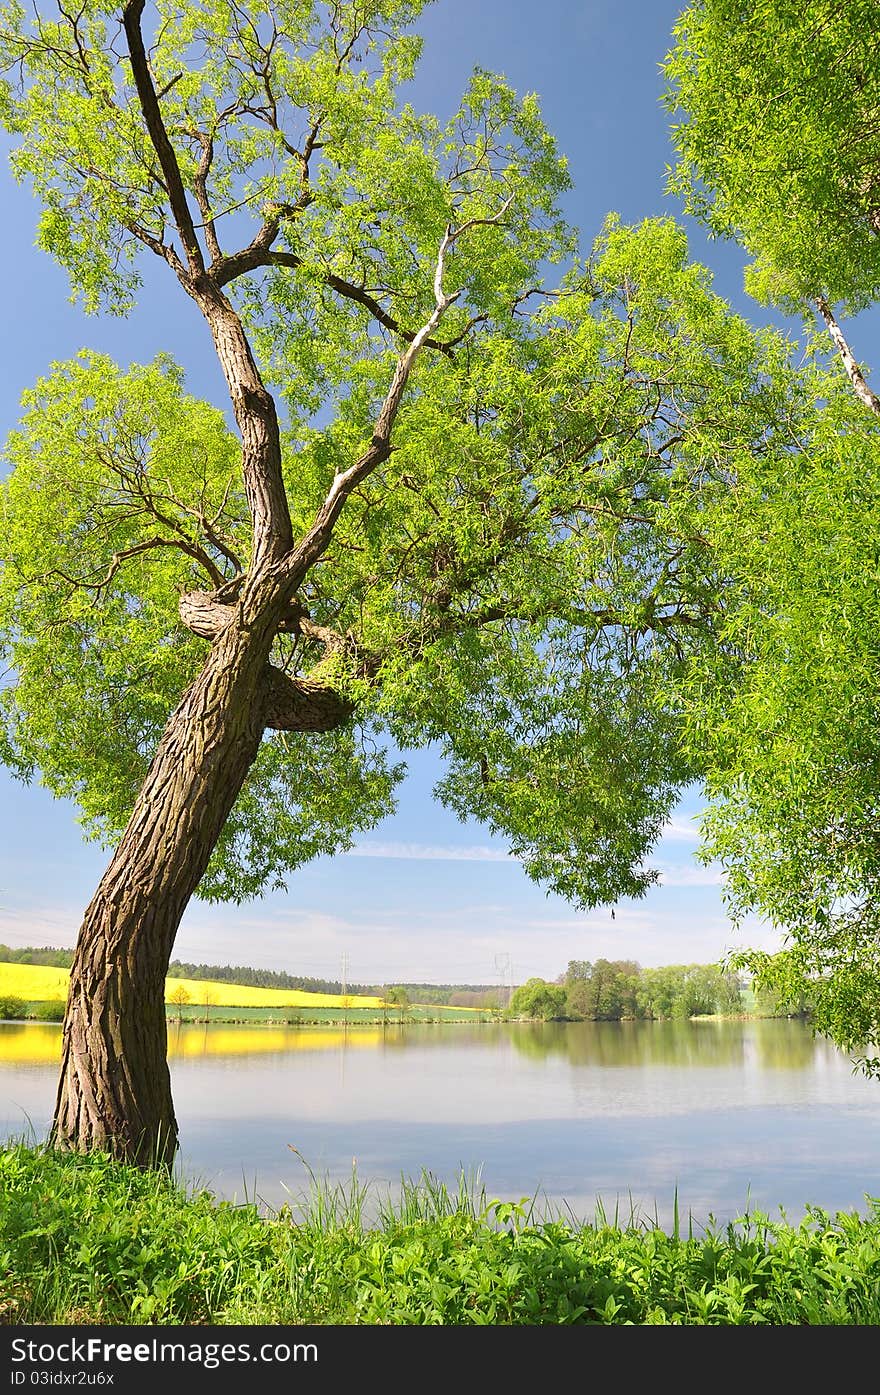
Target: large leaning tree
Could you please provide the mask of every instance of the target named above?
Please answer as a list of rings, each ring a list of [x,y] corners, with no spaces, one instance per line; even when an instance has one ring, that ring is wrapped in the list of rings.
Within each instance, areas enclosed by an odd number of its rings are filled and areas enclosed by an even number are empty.
[[[718,622],[719,651],[737,657],[720,683],[717,664],[699,657],[692,679],[694,701],[687,725],[705,763],[711,797],[707,851],[726,863],[729,900],[737,914],[758,913],[787,933],[784,953],[749,957],[760,978],[791,1001],[806,994],[818,1025],[848,1050],[880,1042],[880,511],[880,402],[842,331],[838,318],[880,301],[880,8],[875,0],[696,0],[682,16],[668,67],[680,162],[673,183],[715,234],[738,240],[752,256],[746,284],[759,299],[813,320],[814,407],[791,428],[793,461],[746,458],[733,486],[705,524],[720,569],[732,578]],[[838,359],[837,382],[823,378],[820,367],[826,349]]]
[[[308,857],[346,847],[390,808],[401,767],[385,753],[437,742],[447,760],[438,795],[460,815],[481,818],[519,854],[529,875],[585,905],[640,894],[654,877],[644,860],[692,766],[680,753],[675,678],[690,652],[711,641],[717,577],[700,526],[701,499],[726,485],[739,456],[783,450],[793,391],[784,346],[734,318],[687,259],[683,235],[666,221],[628,230],[611,221],[584,261],[557,207],[568,178],[533,99],[478,71],[451,121],[420,115],[398,98],[420,48],[408,31],[423,0],[257,0],[109,5],[89,0],[73,11],[2,10],[2,121],[15,140],[14,167],[43,201],[38,242],[63,264],[85,308],[127,312],[138,292],[144,259],[179,284],[181,312],[204,320],[227,385],[231,414],[190,397],[171,359],[123,369],[95,353],[55,366],[26,398],[23,421],[8,443],[0,620],[11,676],[3,695],[3,756],[15,771],[78,801],[87,829],[117,847],[83,920],[72,971],[53,1135],[56,1144],[149,1163],[171,1159],[178,1139],[165,1058],[164,977],[178,925],[192,895],[241,899],[278,885]]]

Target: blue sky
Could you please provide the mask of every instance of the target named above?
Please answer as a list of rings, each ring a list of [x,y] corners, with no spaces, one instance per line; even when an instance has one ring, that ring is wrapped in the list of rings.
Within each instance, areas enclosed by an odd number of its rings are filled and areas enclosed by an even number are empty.
[[[289,892],[241,907],[190,906],[174,954],[185,959],[256,964],[316,976],[338,976],[346,954],[350,981],[498,982],[509,959],[515,982],[532,975],[555,977],[571,958],[627,957],[647,965],[714,960],[730,946],[777,943],[769,932],[753,924],[736,933],[724,914],[718,870],[696,863],[698,791],[689,792],[655,854],[664,880],[642,900],[583,915],[528,881],[517,863],[477,825],[462,825],[430,799],[438,763],[428,752],[415,758],[396,813],[363,839],[351,855],[320,860],[296,875]],[[679,211],[664,192],[665,168],[672,158],[659,69],[681,4],[673,0],[543,0],[537,24],[535,0],[438,0],[420,22],[426,53],[410,99],[443,115],[451,110],[474,65],[501,71],[521,91],[538,91],[547,121],[569,159],[574,185],[566,210],[589,243],[612,208],[627,221]],[[0,375],[0,436],[16,423],[20,394],[55,360],[68,358],[87,345],[127,363],[169,350],[186,368],[189,388],[226,406],[207,331],[167,270],[149,266],[140,306],[128,320],[88,319],[68,303],[66,277],[48,258],[33,249],[37,205],[4,172],[0,254],[7,272],[4,300],[9,314]],[[0,773],[0,941],[72,946],[81,914],[103,870],[107,854],[81,840],[74,807]],[[709,243],[691,223],[692,253],[714,270],[717,289],[756,323],[764,313],[741,295],[743,255],[736,248]]]

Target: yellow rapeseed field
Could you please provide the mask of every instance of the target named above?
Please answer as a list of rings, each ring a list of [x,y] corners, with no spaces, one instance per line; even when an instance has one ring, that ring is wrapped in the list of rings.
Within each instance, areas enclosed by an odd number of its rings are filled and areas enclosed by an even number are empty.
[[[266,989],[214,981],[168,978],[166,982],[166,1002],[175,1002],[174,994],[182,989],[188,994],[184,1001],[193,1005],[280,1008],[298,1008],[346,1007],[381,1008],[382,1001],[379,997],[348,995],[345,999],[339,995],[319,994],[290,990]],[[67,970],[45,966],[0,962],[0,997],[11,996],[28,1001],[66,1001],[69,975]]]
[[[0,997],[12,996],[27,1001],[66,1001],[69,976],[68,970],[45,966],[0,962]]]

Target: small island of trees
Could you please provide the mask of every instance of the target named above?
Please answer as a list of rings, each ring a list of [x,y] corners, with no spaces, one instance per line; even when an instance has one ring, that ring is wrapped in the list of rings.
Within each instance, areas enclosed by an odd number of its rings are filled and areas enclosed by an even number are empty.
[[[784,1009],[774,994],[768,991],[753,993],[736,970],[716,965],[691,964],[644,968],[634,961],[598,959],[594,962],[570,960],[565,972],[552,983],[535,976],[516,988],[510,1001],[511,1016],[545,1020],[555,1019],[603,1021],[684,1019],[700,1016],[739,1016],[751,1011],[760,1016],[776,1016]],[[796,1015],[805,1013],[801,1005]],[[785,1015],[794,1015],[789,1007]]]

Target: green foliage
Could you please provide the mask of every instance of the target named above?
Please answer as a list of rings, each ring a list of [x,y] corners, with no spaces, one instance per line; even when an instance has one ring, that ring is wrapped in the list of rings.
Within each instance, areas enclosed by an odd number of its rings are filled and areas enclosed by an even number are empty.
[[[167,6],[152,65],[186,185],[198,194],[196,156],[206,130],[220,153],[210,169],[213,206],[294,207],[281,239],[289,258],[235,291],[243,315],[289,407],[285,466],[295,524],[307,527],[340,460],[351,460],[367,436],[396,350],[379,338],[362,302],[328,294],[355,261],[400,324],[421,322],[431,302],[431,268],[444,225],[478,220],[472,236],[457,243],[453,270],[462,294],[444,330],[453,341],[478,324],[462,352],[427,360],[400,419],[395,455],[351,501],[320,574],[302,593],[314,617],[349,637],[353,652],[379,655],[372,684],[337,663],[336,677],[358,700],[366,725],[306,740],[266,739],[200,889],[208,897],[253,896],[317,853],[343,847],[389,810],[399,771],[374,743],[376,717],[405,745],[441,741],[450,763],[439,796],[460,815],[481,817],[522,856],[527,873],[585,904],[643,891],[653,878],[643,859],[692,763],[677,744],[678,701],[667,699],[688,660],[698,665],[712,621],[718,562],[706,547],[701,520],[736,464],[771,445],[777,420],[789,431],[790,380],[781,343],[753,336],[710,291],[705,273],[688,265],[682,233],[665,221],[629,231],[610,221],[588,264],[576,265],[545,310],[524,311],[540,265],[571,253],[574,243],[555,208],[567,178],[531,97],[519,101],[501,81],[478,72],[449,127],[396,104],[395,85],[410,76],[418,45],[401,31],[420,7],[386,2],[363,11],[358,60],[340,62],[339,30],[320,26],[312,5],[198,10]],[[178,623],[179,592],[223,583],[247,563],[251,538],[238,472],[238,445],[218,412],[188,396],[170,360],[123,372],[103,357],[88,355],[54,370],[26,399],[23,426],[10,440],[0,624],[17,683],[4,691],[4,755],[17,772],[79,802],[88,830],[110,840],[121,830],[166,717],[199,667],[203,646]],[[91,4],[73,21],[32,21],[11,5],[0,45],[9,76],[2,116],[18,141],[15,162],[45,202],[40,241],[63,263],[85,304],[124,310],[137,286],[133,250],[163,237],[168,211],[135,112],[128,71],[114,62],[115,19]],[[634,973],[619,971],[570,988],[577,1015],[621,1017],[638,1010]],[[304,203],[301,165],[281,139],[287,117],[320,125],[320,159]],[[269,44],[265,83],[278,97],[274,125],[255,116],[249,82]],[[520,1009],[548,1017],[561,1012],[565,991],[546,985]],[[308,672],[317,655],[280,639],[277,660]]]
[[[609,961],[600,958],[594,963],[570,960],[564,979],[566,1016],[576,1020],[683,1019],[701,1015],[730,1015],[742,1012],[741,984],[737,975],[716,965],[680,965],[646,969],[631,961]]]
[[[6,1279],[2,1300],[4,1322],[203,1323],[458,1325],[871,1325],[879,1322],[880,1218],[873,1203],[865,1216],[812,1209],[797,1227],[753,1213],[723,1228],[710,1225],[699,1238],[692,1223],[687,1238],[634,1222],[622,1229],[599,1216],[593,1226],[537,1216],[533,1202],[493,1200],[464,1176],[453,1192],[429,1174],[402,1186],[399,1198],[381,1204],[379,1225],[367,1224],[367,1190],[355,1179],[338,1189],[317,1185],[302,1205],[266,1220],[255,1207],[217,1203],[204,1191],[187,1195],[166,1176],[117,1165],[98,1155],[86,1158],[12,1146],[0,1153],[0,1247]]]
[[[176,602],[181,591],[212,580],[194,555],[204,540],[204,519],[215,518],[230,547],[246,545],[237,480],[238,450],[220,412],[182,393],[180,374],[167,360],[122,372],[104,356],[85,353],[71,363],[59,365],[24,398],[25,418],[7,442],[6,456],[13,469],[2,485],[4,536],[0,581],[0,635],[18,680],[0,693],[3,756],[17,775],[28,780],[38,768],[53,794],[78,801],[87,830],[111,839],[123,825],[163,725],[198,666],[203,646],[179,625]],[[160,534],[185,541],[192,552],[149,545]],[[212,565],[229,565],[209,543]]]
[[[515,1017],[539,1018],[545,1020],[561,1017],[564,1013],[566,997],[565,990],[559,985],[549,983],[535,976],[514,990],[510,1003],[510,1014]]]
[[[797,311],[819,294],[857,310],[877,298],[880,288],[880,36],[874,0],[765,0],[747,4],[732,0],[695,0],[676,26],[677,46],[665,67],[672,86],[668,104],[680,119],[673,134],[682,160],[671,184],[714,232],[738,238],[755,258],[747,278],[757,296]]]
[[[576,1019],[601,1020],[618,1020],[639,1016],[638,991],[641,970],[639,965],[630,961],[609,961],[601,958],[592,964],[580,961],[570,961],[565,977],[566,1015]]]
[[[0,1020],[10,1020],[21,1019],[26,1015],[27,1003],[23,1000],[11,995],[0,997]]]
[[[863,1049],[880,1037],[880,913],[876,893],[878,868],[877,603],[880,437],[876,418],[809,360],[802,375],[802,401],[787,453],[768,450],[739,458],[730,490],[707,509],[705,530],[721,572],[730,577],[719,630],[721,663],[698,654],[687,686],[689,747],[703,756],[711,802],[704,853],[726,865],[726,894],[735,917],[756,913],[787,933],[784,954],[739,956],[755,976],[757,989],[785,1011],[809,1003],[814,1023],[847,1050]],[[682,17],[667,72],[675,88],[669,102],[683,118],[675,133],[682,161],[672,183],[715,232],[739,238],[755,258],[747,280],[758,296],[792,311],[821,296],[858,311],[880,294],[880,74],[876,7],[867,0],[813,0],[801,6],[778,0],[747,6],[724,0],[697,0]]]
[[[880,960],[878,956],[878,746],[876,708],[880,621],[877,592],[880,503],[880,421],[864,410],[842,384],[825,385],[825,396],[805,418],[789,457],[765,454],[739,462],[737,480],[706,516],[705,527],[721,567],[732,577],[719,630],[725,667],[696,658],[689,685],[688,741],[704,754],[711,805],[705,821],[705,856],[719,858],[726,868],[725,894],[736,917],[756,912],[789,933],[789,950],[773,963],[763,954],[742,960],[789,1009],[806,998],[817,1026],[848,1050],[870,1042],[880,1026]]]
[[[638,984],[638,999],[642,1016],[658,1019],[690,1018],[694,1016],[739,1014],[743,1009],[741,983],[735,972],[723,969],[716,965],[681,965],[642,970]]]
[[[398,1007],[403,1015],[410,1007],[410,999],[407,991],[405,987],[398,985],[387,987],[383,994],[385,1003]]]
[[[15,962],[46,965],[53,967],[70,968],[73,955],[71,950],[49,947],[13,947],[0,944],[0,962]]]
[[[58,1023],[64,1021],[65,1011],[65,1003],[58,1001],[45,1001],[36,1004],[31,1015],[38,1021]]]
[[[645,858],[695,762],[681,750],[675,685],[690,652],[711,641],[717,573],[699,526],[704,494],[725,488],[733,460],[790,430],[791,377],[783,342],[752,333],[711,290],[706,272],[688,263],[685,235],[666,219],[627,229],[612,218],[586,258],[558,210],[569,177],[533,98],[478,70],[448,123],[400,103],[420,45],[406,30],[422,10],[421,0],[371,0],[354,8],[275,0],[205,6],[160,0],[149,62],[184,188],[217,268],[276,221],[275,259],[226,283],[266,377],[286,406],[282,461],[296,536],[309,527],[336,472],[356,460],[370,438],[401,347],[433,308],[437,248],[449,223],[462,230],[447,261],[445,289],[461,291],[441,325],[446,351],[425,348],[395,424],[393,455],[349,499],[328,549],[297,596],[313,621],[345,638],[332,657],[308,637],[280,635],[272,659],[290,672],[333,681],[354,702],[360,724],[320,737],[267,737],[199,891],[236,900],[279,885],[307,858],[341,848],[390,810],[401,770],[381,750],[389,735],[403,748],[439,744],[448,766],[436,793],[459,816],[480,818],[520,856],[527,874],[584,906],[643,893],[656,877]],[[3,754],[15,771],[79,802],[88,832],[112,840],[123,825],[164,721],[197,671],[205,650],[176,617],[179,592],[221,585],[247,564],[252,540],[238,472],[238,443],[216,410],[188,396],[170,360],[124,371],[94,354],[55,369],[27,400],[24,423],[10,441],[0,631],[17,682],[4,691]],[[179,267],[168,197],[140,115],[116,11],[91,0],[75,16],[33,16],[12,0],[0,19],[1,119],[14,138],[14,166],[43,202],[40,242],[64,267],[86,307],[126,311],[139,287],[141,253]],[[556,263],[561,277],[551,292],[543,279]]]

